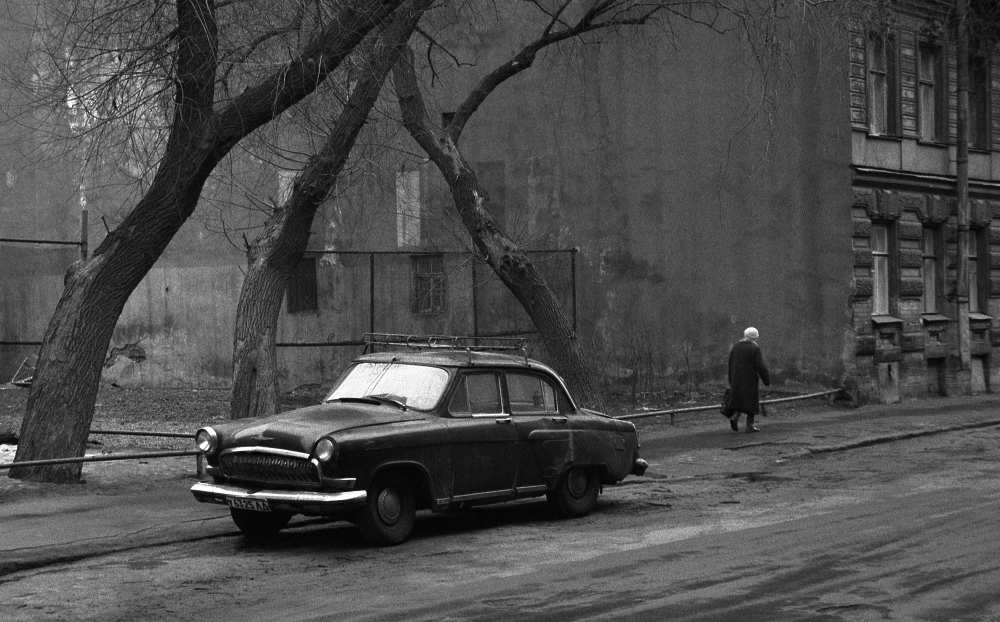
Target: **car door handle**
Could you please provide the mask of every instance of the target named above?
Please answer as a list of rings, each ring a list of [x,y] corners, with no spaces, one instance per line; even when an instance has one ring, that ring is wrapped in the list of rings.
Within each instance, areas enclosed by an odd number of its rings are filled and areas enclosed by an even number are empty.
[[[555,423],[565,424],[569,421],[567,417],[549,417],[549,420]]]
[[[510,417],[505,417],[503,418],[499,418],[494,421],[498,424],[511,424],[512,421]]]

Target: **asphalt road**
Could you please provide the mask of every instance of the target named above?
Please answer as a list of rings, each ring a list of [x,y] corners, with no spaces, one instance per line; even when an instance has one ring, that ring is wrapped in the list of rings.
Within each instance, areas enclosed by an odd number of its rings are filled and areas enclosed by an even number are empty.
[[[0,505],[5,542],[0,561],[0,618],[14,620],[170,620],[210,616],[221,619],[494,620],[512,617],[523,620],[1000,620],[1000,539],[995,537],[1000,479],[1000,413],[994,400],[940,410],[908,408],[886,413],[853,411],[821,418],[801,413],[771,415],[758,435],[732,434],[717,422],[683,429],[651,422],[642,429],[646,454],[652,464],[647,476],[604,491],[598,511],[580,520],[557,521],[543,503],[521,503],[454,514],[421,516],[413,541],[391,548],[364,548],[350,524],[301,523],[267,546],[249,545],[235,533],[222,508],[187,502],[184,479],[163,481],[153,490]],[[16,556],[23,564],[1,565]]]

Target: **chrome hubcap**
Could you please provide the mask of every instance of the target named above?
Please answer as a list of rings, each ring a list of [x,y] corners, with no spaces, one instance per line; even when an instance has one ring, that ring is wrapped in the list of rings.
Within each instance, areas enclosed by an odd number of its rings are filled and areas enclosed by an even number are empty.
[[[568,475],[568,479],[567,486],[570,493],[574,498],[581,498],[586,492],[588,484],[588,476],[582,469],[573,469]]]
[[[376,507],[380,520],[386,524],[394,524],[399,520],[401,512],[401,502],[398,494],[393,489],[383,489],[379,494],[376,501]]]

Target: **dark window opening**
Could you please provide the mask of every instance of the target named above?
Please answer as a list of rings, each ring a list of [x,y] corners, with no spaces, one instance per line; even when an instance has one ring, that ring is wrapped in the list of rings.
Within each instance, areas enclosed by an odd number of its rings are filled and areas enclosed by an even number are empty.
[[[443,255],[433,255],[415,255],[411,257],[412,267],[412,279],[411,312],[419,314],[432,314],[444,312],[447,290],[446,275],[444,271],[444,262]]]
[[[969,128],[970,146],[979,149],[990,149],[989,135],[990,131],[989,64],[986,58],[981,56],[974,56],[969,59],[969,78],[970,82],[969,101]]]
[[[317,273],[317,263],[315,257],[303,257],[298,263],[292,273],[288,283],[286,294],[286,304],[288,313],[298,313],[318,310]]]
[[[898,251],[895,222],[873,222],[871,229],[871,238],[873,293],[872,315],[895,315],[899,293],[898,279],[899,281]]]
[[[947,129],[947,88],[945,76],[944,59],[941,46],[929,43],[921,43],[919,47],[919,124],[920,138],[925,141],[945,142]]]
[[[869,111],[870,132],[876,135],[899,136],[898,61],[895,35],[887,33],[871,32],[868,41],[869,46],[868,53]]]
[[[943,238],[940,227],[925,227],[923,231],[922,252],[923,301],[923,313],[935,313],[939,312],[943,277],[942,268],[943,264],[942,257]]]
[[[969,231],[968,246],[968,263],[969,309],[972,312],[988,313],[987,303],[990,293],[990,284],[988,263],[989,253],[988,230],[984,228],[974,228]]]

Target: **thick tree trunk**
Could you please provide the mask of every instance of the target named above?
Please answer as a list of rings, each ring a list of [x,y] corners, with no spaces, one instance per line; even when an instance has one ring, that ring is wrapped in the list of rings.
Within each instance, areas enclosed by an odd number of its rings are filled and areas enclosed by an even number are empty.
[[[504,234],[485,206],[485,191],[480,185],[474,171],[463,158],[453,138],[459,131],[436,130],[431,124],[417,84],[412,62],[412,53],[406,53],[394,70],[395,85],[404,124],[409,132],[436,165],[451,189],[454,205],[475,246],[500,279],[520,302],[539,332],[554,367],[558,369],[582,404],[604,408],[604,403],[594,385],[579,342],[554,293],[526,255],[516,243]]]
[[[272,256],[264,251],[259,253],[256,259],[251,258],[247,275],[243,283],[236,313],[236,325],[234,335],[233,366],[233,382],[230,417],[234,418],[249,417],[276,412],[278,401],[278,373],[276,353],[276,326],[289,274],[274,262],[267,261]],[[268,246],[267,241],[259,241],[261,251]]]
[[[89,259],[73,267],[66,277],[66,285],[43,340],[23,422],[15,461],[83,456],[91,423],[103,363],[116,322],[127,300],[197,204],[202,187],[212,169],[239,140],[312,92],[374,26],[400,4],[400,0],[354,0],[343,7],[339,19],[334,21],[305,48],[301,57],[294,60],[216,114],[213,110],[216,60],[216,22],[212,0],[178,0],[175,111],[170,135],[160,166],[148,192],[117,229],[111,232]],[[56,482],[78,481],[81,471],[81,463],[66,465],[14,466],[9,477]]]
[[[315,213],[331,191],[357,137],[377,99],[386,77],[430,0],[415,0],[401,9],[381,33],[371,33],[361,52],[362,64],[370,69],[353,90],[349,99],[336,121],[323,148],[311,158],[293,185],[293,192],[286,204],[271,217],[263,233],[251,246],[248,252],[249,259],[248,274],[243,284],[237,309],[233,356],[233,387],[230,416],[234,418],[268,415],[276,412],[278,401],[278,375],[275,342],[281,305],[289,277],[306,250]]]

